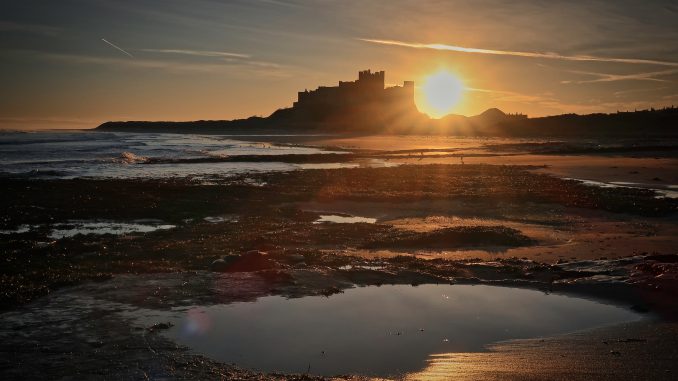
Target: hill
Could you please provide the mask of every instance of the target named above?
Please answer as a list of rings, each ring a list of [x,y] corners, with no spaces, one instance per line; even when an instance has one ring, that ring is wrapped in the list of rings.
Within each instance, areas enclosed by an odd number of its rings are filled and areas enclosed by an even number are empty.
[[[209,133],[238,134],[287,133],[359,133],[372,134],[389,133],[412,134],[433,134],[465,136],[534,137],[678,137],[678,107],[606,114],[599,113],[584,115],[570,114],[533,118],[528,118],[523,115],[508,115],[497,109],[491,109],[477,116],[469,117],[458,115],[450,115],[438,120],[421,117],[396,121],[392,125],[387,121],[376,124],[364,122],[362,116],[346,117],[343,123],[305,121],[297,119],[291,121],[281,116],[286,110],[279,111],[268,117],[253,117],[246,119],[227,121],[200,121],[182,122],[160,121],[155,122],[145,121],[106,122],[95,129],[102,131],[136,132]]]

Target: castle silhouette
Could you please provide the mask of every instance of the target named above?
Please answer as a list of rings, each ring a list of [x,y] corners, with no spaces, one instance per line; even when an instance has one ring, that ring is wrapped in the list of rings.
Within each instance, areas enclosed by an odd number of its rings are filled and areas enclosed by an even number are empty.
[[[320,107],[328,105],[339,106],[339,107],[374,102],[390,103],[407,102],[414,102],[414,81],[405,81],[403,86],[396,86],[385,89],[385,71],[380,71],[372,73],[369,69],[360,72],[357,81],[340,81],[338,86],[330,87],[322,86],[312,91],[306,90],[298,93],[298,101],[293,103],[293,107],[298,108],[307,108]]]
[[[423,116],[417,109],[414,102],[414,81],[404,81],[402,86],[385,87],[385,71],[379,71],[363,70],[358,73],[358,79],[354,81],[339,81],[337,86],[321,86],[314,90],[305,90],[298,93],[298,98],[291,108],[279,109],[271,115],[271,119],[283,122],[298,124],[319,124],[342,125],[346,127],[354,126],[359,122],[364,129],[365,126],[405,120],[413,118],[419,118]]]

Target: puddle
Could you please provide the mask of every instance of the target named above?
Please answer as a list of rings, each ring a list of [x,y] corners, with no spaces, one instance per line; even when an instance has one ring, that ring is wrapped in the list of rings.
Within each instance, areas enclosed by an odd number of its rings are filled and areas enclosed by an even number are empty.
[[[329,215],[320,215],[319,219],[314,222],[314,224],[327,223],[367,223],[372,224],[376,223],[377,219],[373,218],[354,216]]]
[[[209,156],[216,157],[243,156],[251,156],[249,155],[262,156],[293,155],[335,154],[347,154],[350,152],[342,151],[323,150],[319,148],[294,145],[285,145],[259,142],[231,141],[231,145],[225,149],[216,149],[203,152]]]
[[[212,216],[204,217],[203,220],[209,223],[213,223],[232,222],[238,222],[238,216],[234,215],[225,215],[221,216]]]
[[[653,187],[649,184],[629,182],[601,182],[597,181],[573,178],[563,178],[566,180],[575,180],[589,186],[595,186],[603,188],[623,188],[646,189],[654,191],[657,195],[656,198],[678,198],[678,190],[678,185],[667,185],[667,189]]]
[[[253,178],[245,178],[241,180],[244,184],[251,186],[258,187],[263,187],[267,185],[267,182],[258,180]]]
[[[128,223],[105,221],[100,221],[96,222],[90,221],[73,221],[68,223],[52,225],[53,229],[49,235],[50,238],[57,239],[72,237],[81,234],[86,235],[90,234],[101,235],[108,234],[119,235],[133,233],[146,233],[161,230],[171,229],[176,227],[175,225],[163,224],[162,221],[154,220],[138,220]]]
[[[647,184],[628,182],[611,182],[609,183],[618,186],[626,187],[637,188],[649,189],[654,191],[658,194],[657,198],[678,198],[678,185],[668,185],[665,187],[669,189],[655,188]]]
[[[275,296],[261,298],[255,302],[192,308],[187,310],[175,310],[181,317],[175,319],[175,326],[164,333],[182,345],[186,345],[196,352],[226,363],[234,363],[241,367],[268,372],[305,373],[328,376],[343,374],[356,374],[385,377],[399,377],[424,369],[429,361],[439,354],[455,352],[482,352],[488,344],[505,340],[549,336],[617,323],[639,320],[640,315],[625,309],[588,300],[528,290],[486,286],[452,285],[424,285],[420,286],[393,285],[389,286],[354,288],[330,297],[316,296],[292,299]]]
[[[5,230],[0,230],[0,235],[23,234],[22,233],[30,232],[29,231],[33,228],[29,225],[21,225],[16,228],[17,229]]]
[[[383,270],[387,267],[383,266],[379,266],[359,265],[345,265],[343,266],[339,266],[338,269],[347,271],[354,270],[371,270],[378,271]]]
[[[305,170],[316,169],[331,169],[354,168],[358,168],[361,166],[357,163],[352,163],[309,163],[297,164],[296,166],[301,169]]]

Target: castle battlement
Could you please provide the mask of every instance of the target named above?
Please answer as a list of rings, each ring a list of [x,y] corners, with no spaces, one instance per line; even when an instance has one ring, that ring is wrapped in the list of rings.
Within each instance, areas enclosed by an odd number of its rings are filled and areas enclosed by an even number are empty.
[[[372,72],[371,70],[363,70],[358,73],[358,79],[354,81],[339,81],[338,86],[331,87],[323,86],[319,87],[315,90],[305,90],[298,93],[298,99],[293,106],[295,108],[338,108],[357,105],[399,101],[406,102],[414,102],[414,81],[405,81],[403,86],[385,87],[385,71]]]

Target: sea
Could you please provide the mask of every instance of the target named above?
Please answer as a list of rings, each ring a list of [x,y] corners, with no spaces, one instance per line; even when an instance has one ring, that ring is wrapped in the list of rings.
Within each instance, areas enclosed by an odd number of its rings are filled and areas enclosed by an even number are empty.
[[[313,142],[327,142],[337,135],[219,135],[121,132],[106,132],[91,130],[0,131],[0,178],[59,179],[184,179],[203,184],[217,184],[231,181],[235,177],[257,186],[257,180],[242,175],[270,172],[286,172],[299,170],[368,167],[387,167],[404,164],[425,164],[433,161],[413,159],[411,151],[389,158],[366,158],[354,160],[338,160],[336,155],[351,154],[348,150],[325,148]],[[491,145],[504,147],[501,154],[510,157],[515,154],[510,148],[517,145],[521,149],[537,150],[541,147],[551,148],[560,145],[586,148],[611,146],[634,147],[642,143],[632,141],[609,142],[587,141],[551,141],[527,139],[432,137],[428,136],[371,137],[370,144],[385,149],[403,146],[419,149],[429,148],[426,153],[435,154],[436,147],[442,148],[441,154],[461,153],[465,155],[478,154],[490,158],[501,152],[487,149]],[[591,186],[651,189],[658,193],[658,197],[678,198],[678,188],[673,179],[640,183],[624,179],[614,181],[580,177],[575,172],[570,176],[562,176]],[[322,160],[288,160],[293,155],[322,155],[333,154]],[[678,140],[643,143],[649,145],[678,146]],[[440,158],[441,163],[458,163],[458,157]],[[674,157],[669,151],[668,157]]]
[[[286,171],[315,168],[335,168],[357,166],[351,163],[296,164],[276,161],[276,156],[287,155],[343,154],[345,151],[333,151],[304,145],[260,142],[268,137],[275,142],[280,136],[257,136],[257,141],[249,141],[240,136],[224,135],[106,132],[76,130],[70,131],[53,131],[23,132],[0,132],[0,176],[23,177],[38,179],[72,179],[76,178],[119,179],[145,178],[150,179],[175,178],[187,178],[198,180],[231,177],[247,173]],[[218,159],[234,156],[256,156],[258,160],[251,162],[226,162]]]

